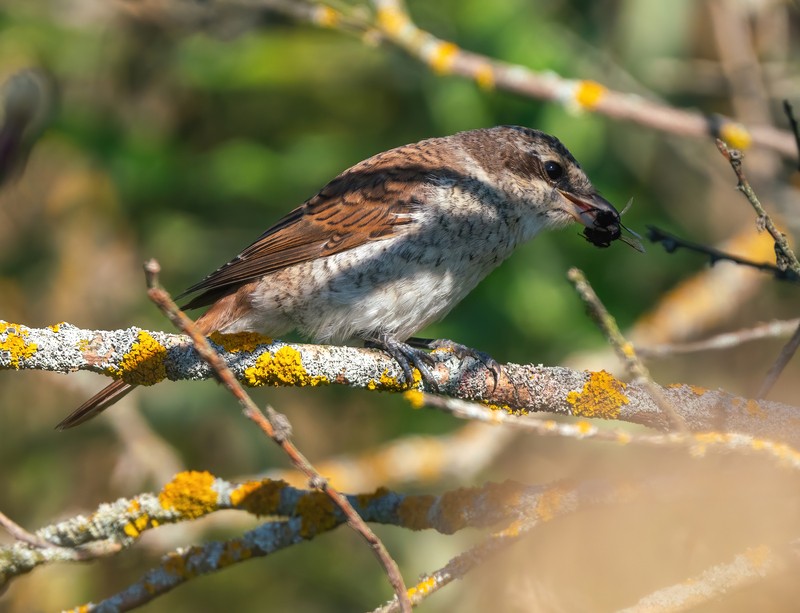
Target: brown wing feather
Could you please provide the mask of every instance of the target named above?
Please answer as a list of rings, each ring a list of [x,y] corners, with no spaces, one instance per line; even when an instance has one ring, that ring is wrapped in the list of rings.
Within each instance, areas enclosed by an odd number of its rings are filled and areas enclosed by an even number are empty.
[[[423,142],[389,151],[364,161],[341,174],[305,203],[285,216],[235,258],[180,295],[202,292],[183,307],[187,309],[207,306],[244,283],[292,265],[341,252],[373,240],[391,237],[412,220],[411,214],[422,205],[424,197],[421,176],[452,174],[451,168],[432,172]]]

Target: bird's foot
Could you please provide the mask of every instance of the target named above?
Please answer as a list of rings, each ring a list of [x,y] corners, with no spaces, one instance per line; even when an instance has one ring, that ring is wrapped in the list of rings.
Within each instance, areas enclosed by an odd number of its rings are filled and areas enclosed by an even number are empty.
[[[410,388],[414,383],[413,367],[417,368],[425,385],[435,391],[439,391],[439,385],[430,367],[434,365],[435,361],[423,348],[419,348],[398,340],[386,334],[382,334],[377,337],[366,341],[365,346],[380,349],[389,354],[398,364],[402,370],[406,381]]]
[[[495,389],[499,381],[502,370],[500,364],[487,353],[466,346],[447,339],[429,339],[413,337],[408,340],[408,344],[413,347],[432,350],[441,349],[452,352],[457,358],[462,359],[469,357],[477,360],[483,364],[493,375]]]

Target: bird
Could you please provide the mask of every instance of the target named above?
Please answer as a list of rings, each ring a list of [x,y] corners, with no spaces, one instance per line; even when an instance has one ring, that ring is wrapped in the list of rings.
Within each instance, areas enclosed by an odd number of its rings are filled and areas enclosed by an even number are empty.
[[[460,356],[478,357],[497,376],[498,364],[483,353],[448,340],[417,339],[413,334],[442,318],[518,247],[544,230],[564,227],[575,221],[584,226],[584,238],[600,248],[620,239],[639,249],[636,239],[624,236],[619,212],[598,192],[571,153],[555,136],[523,126],[500,126],[466,131],[401,146],[372,156],[339,174],[307,201],[284,216],[235,257],[177,297],[193,296],[183,309],[208,308],[195,322],[203,334],[257,331],[274,338],[294,330],[315,343],[359,343],[384,350],[399,363],[407,381],[412,381],[412,367],[418,368],[426,385],[437,388],[426,350],[447,346]],[[91,419],[130,392],[133,386],[120,378],[104,388],[58,424],[57,429],[68,429]]]

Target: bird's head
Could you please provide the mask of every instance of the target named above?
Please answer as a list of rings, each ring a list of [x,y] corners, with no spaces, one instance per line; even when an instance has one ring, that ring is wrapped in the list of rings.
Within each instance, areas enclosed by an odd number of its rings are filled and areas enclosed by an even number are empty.
[[[536,228],[564,226],[573,221],[577,221],[584,226],[583,237],[597,247],[608,247],[614,240],[620,240],[640,251],[644,250],[634,233],[628,230],[621,222],[620,214],[615,207],[599,194],[568,149],[555,137],[540,131],[520,126],[501,126],[485,130],[485,137],[500,145],[499,149],[492,148],[492,160],[486,160],[495,172],[504,178],[504,187],[533,212]],[[629,232],[630,236],[623,236],[623,229]]]

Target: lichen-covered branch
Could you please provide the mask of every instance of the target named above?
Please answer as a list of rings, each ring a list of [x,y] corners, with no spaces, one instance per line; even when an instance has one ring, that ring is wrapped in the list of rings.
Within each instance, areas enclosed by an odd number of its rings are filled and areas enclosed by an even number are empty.
[[[505,364],[496,387],[492,374],[479,362],[471,358],[461,360],[447,352],[434,352],[435,372],[440,380],[440,392],[450,397],[481,401],[500,410],[550,412],[589,418],[614,419],[666,430],[668,422],[643,385],[626,383],[605,372],[577,371],[561,367]],[[147,386],[163,380],[211,379],[211,370],[199,357],[184,336],[132,328],[108,331],[84,330],[65,323],[39,329],[0,321],[0,369],[30,369],[64,373],[84,369]],[[379,391],[427,390],[419,379],[408,385],[396,363],[381,351],[349,347],[289,344],[248,333],[224,336],[216,334],[210,337],[238,379],[249,386],[300,386],[341,385]],[[712,390],[678,383],[661,389],[665,396],[685,420],[690,431],[737,432],[799,445],[800,435],[796,417],[798,409],[785,404],[741,398],[720,390]]]
[[[252,556],[262,556],[328,531],[344,523],[346,517],[323,492],[292,488],[283,482],[266,479],[236,484],[214,476],[207,472],[181,472],[157,494],[148,493],[102,505],[88,517],[80,515],[37,530],[33,535],[48,547],[21,541],[0,548],[0,589],[12,579],[46,563],[81,560],[129,547],[146,531],[167,524],[193,520],[221,510],[232,509],[245,511],[254,515],[296,519],[288,533],[270,541],[263,538],[272,528],[255,529],[228,545],[228,556],[219,556],[219,544],[194,548],[182,554],[170,554],[157,572],[152,570],[142,587],[148,591],[166,591],[196,574],[217,570]],[[348,500],[365,521],[393,525],[413,530],[432,529],[444,534],[451,534],[468,527],[481,528],[512,521],[536,503],[550,489],[508,482],[501,484],[488,483],[480,487],[454,490],[438,496],[422,495],[401,495],[382,488],[373,493],[348,496]],[[213,552],[218,556],[213,564],[205,559]],[[182,555],[183,563],[176,563]]]

